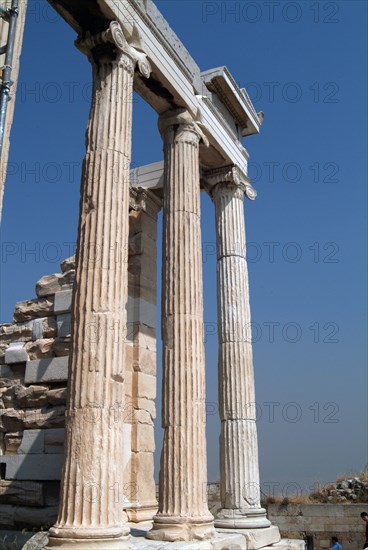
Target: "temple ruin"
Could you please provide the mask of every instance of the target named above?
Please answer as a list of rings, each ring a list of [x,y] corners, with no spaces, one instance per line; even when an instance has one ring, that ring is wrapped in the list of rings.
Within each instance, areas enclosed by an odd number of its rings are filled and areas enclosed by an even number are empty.
[[[240,88],[225,66],[202,72],[151,0],[95,0],[88,2],[52,0],[51,4],[77,33],[76,45],[92,65],[93,93],[81,182],[81,200],[76,261],[72,257],[62,262],[61,273],[45,276],[36,284],[36,298],[15,305],[14,321],[0,327],[0,443],[1,493],[4,503],[0,521],[8,526],[52,524],[47,548],[134,548],[163,548],[162,543],[187,543],[179,548],[303,549],[304,541],[281,541],[278,528],[272,525],[260,503],[256,417],[250,413],[249,403],[255,403],[252,349],[249,332],[250,312],[243,201],[257,198],[247,173],[248,154],[241,139],[259,132],[264,114],[256,113],[245,89]],[[201,192],[208,193],[214,202],[217,243],[217,285],[219,340],[218,365],[221,426],[220,443],[221,510],[214,519],[208,508],[205,422],[205,372],[200,205]],[[163,140],[164,160],[130,171],[133,89],[157,111],[158,128]],[[154,429],[156,385],[156,310],[157,214],[163,209],[162,277],[162,342],[163,346],[162,423],[164,430],[158,501],[154,482]],[[146,532],[146,539],[129,534],[134,524]]]

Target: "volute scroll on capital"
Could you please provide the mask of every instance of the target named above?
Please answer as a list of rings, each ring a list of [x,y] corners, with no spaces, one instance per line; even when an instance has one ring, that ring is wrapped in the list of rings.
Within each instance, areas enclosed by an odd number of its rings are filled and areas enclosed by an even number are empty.
[[[212,198],[215,199],[218,194],[231,192],[235,198],[242,199],[246,196],[250,200],[255,200],[258,194],[251,184],[249,179],[238,166],[228,166],[221,168],[207,171],[204,176],[204,179],[209,183],[212,188],[211,193]]]
[[[200,127],[200,121],[195,121],[191,114],[186,109],[182,108],[180,109],[175,109],[167,111],[160,116],[158,123],[159,130],[162,136],[164,136],[171,141],[183,141],[195,144],[202,143],[207,147],[209,147],[209,141]]]
[[[116,48],[117,55],[116,60],[118,63],[123,53],[132,61],[133,69],[137,65],[140,73],[143,77],[148,78],[150,77],[152,69],[146,54],[140,48],[130,45],[123,32],[121,25],[116,21],[112,21],[109,25],[108,29],[99,33],[92,35],[88,32],[83,35],[79,36],[75,42],[76,47],[90,58],[92,57],[92,50],[98,46],[111,44],[112,46]]]

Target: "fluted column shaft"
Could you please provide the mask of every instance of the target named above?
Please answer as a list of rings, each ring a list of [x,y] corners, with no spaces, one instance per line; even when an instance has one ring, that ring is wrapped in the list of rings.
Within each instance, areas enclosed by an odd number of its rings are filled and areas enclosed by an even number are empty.
[[[169,112],[160,119],[160,128],[164,138],[165,166],[163,213],[162,331],[163,349],[163,390],[162,423],[164,430],[164,440],[161,458],[159,501],[159,510],[154,519],[154,528],[149,537],[164,540],[190,540],[208,538],[213,535],[213,518],[208,510],[206,490],[207,474],[205,420],[205,371],[203,325],[203,301],[200,210],[199,144],[202,134],[187,112],[181,112],[176,116]]]
[[[87,150],[83,165],[77,250],[76,278],[72,309],[72,343],[69,364],[69,388],[66,421],[65,461],[62,475],[60,508],[57,523],[50,531],[50,546],[77,547],[101,543],[101,548],[129,548],[128,536],[129,530],[124,522],[123,509],[124,492],[123,481],[123,438],[126,310],[128,280],[127,265],[129,223],[129,175],[131,148],[133,74],[135,64],[132,57],[105,44],[101,51],[92,50],[90,57],[93,68],[93,98],[86,138]]]
[[[214,524],[218,527],[248,528],[257,527],[268,527],[270,523],[265,516],[265,511],[260,506],[260,493],[254,379],[251,337],[249,295],[244,216],[244,188],[231,182],[217,184],[213,192],[213,198],[215,206],[217,245],[218,331],[219,337],[219,396],[221,425],[220,448],[221,498],[222,508]]]

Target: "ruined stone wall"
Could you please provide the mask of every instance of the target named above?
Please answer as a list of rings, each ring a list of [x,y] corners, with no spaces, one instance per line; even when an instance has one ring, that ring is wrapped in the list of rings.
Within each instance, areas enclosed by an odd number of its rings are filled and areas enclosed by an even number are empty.
[[[64,418],[67,394],[68,358],[70,343],[72,285],[74,280],[74,258],[70,258],[61,263],[61,273],[42,277],[36,285],[37,298],[16,303],[13,322],[0,327],[0,527],[35,527],[52,524],[57,516],[59,493],[59,482],[63,460]],[[124,489],[118,493],[131,521],[141,521],[152,516],[156,508],[153,453],[155,448],[153,426],[155,415],[156,375],[156,268],[157,208],[142,210],[136,196],[132,202],[134,208],[130,214],[128,323],[126,343],[127,351],[126,404],[124,411],[112,411],[112,421],[122,421],[127,451],[124,461]]]
[[[360,517],[361,511],[368,511],[368,504],[288,504],[276,503],[266,505],[268,518],[279,527],[281,536],[288,539],[304,539],[307,543],[307,549],[311,550],[313,545],[313,550],[326,550],[331,547],[330,540],[332,536],[337,536],[342,544],[344,550],[356,550],[363,548],[365,533],[365,526]],[[208,483],[208,494],[209,508],[212,514],[216,515],[220,508],[220,483]]]
[[[2,325],[0,329],[0,454],[0,503],[0,525],[8,527],[45,525],[52,522],[57,513],[59,482],[63,456],[64,418],[67,389],[67,373],[70,338],[70,313],[74,267],[74,263],[68,260],[61,265],[62,273],[43,277],[36,285],[37,298],[15,304],[14,323]]]
[[[356,550],[363,547],[365,539],[365,527],[360,517],[360,512],[365,510],[367,506],[363,504],[290,504],[286,505],[278,504],[271,504],[267,506],[269,519],[278,526],[282,537],[291,538],[303,538],[310,537],[310,541],[313,541],[313,550],[326,550],[331,547],[330,540],[332,536],[337,536],[342,545],[344,550]]]

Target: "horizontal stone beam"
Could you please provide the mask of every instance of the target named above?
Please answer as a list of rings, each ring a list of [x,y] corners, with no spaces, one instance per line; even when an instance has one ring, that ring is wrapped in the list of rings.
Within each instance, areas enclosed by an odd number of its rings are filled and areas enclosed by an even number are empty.
[[[136,188],[141,188],[155,190],[163,187],[164,167],[164,161],[158,162],[136,168],[131,171],[131,185]],[[221,178],[221,174],[226,173],[226,169],[230,173],[233,168],[231,166],[218,168],[219,169],[202,171],[201,180],[201,184],[203,189],[210,193],[215,184],[223,181]],[[233,169],[237,172],[239,181],[245,189],[245,194],[249,199],[254,200],[257,195],[256,191],[252,186],[246,173],[247,172],[238,166]],[[215,176],[218,171],[219,176],[215,177]]]
[[[63,357],[58,357],[47,359],[28,361],[26,365],[25,376],[25,384],[30,384],[44,382],[58,382],[67,381],[68,377],[68,356]]]
[[[44,318],[47,316],[57,315],[70,312],[72,300],[72,289],[62,290],[52,295],[37,298],[16,303],[14,314],[14,322],[21,322],[26,321],[33,322],[37,318]]]
[[[0,504],[13,504],[35,506],[43,506],[44,504],[43,490],[42,483],[31,481],[0,480]]]
[[[224,105],[226,104],[234,120],[238,125],[241,130],[243,136],[255,134],[259,132],[261,122],[260,115],[262,114],[257,114],[245,89],[240,89],[226,67],[221,67],[203,72],[202,71],[201,76],[208,89],[215,92],[220,99],[223,98]]]
[[[0,464],[5,465],[5,480],[24,480],[33,481],[60,480],[63,461],[63,454],[30,454],[28,455],[6,455],[0,456]]]
[[[26,525],[38,527],[41,525],[50,525],[56,520],[58,511],[58,506],[35,507],[25,506],[2,505],[0,508],[0,525],[8,527],[14,527],[18,525],[23,527]],[[47,541],[47,532],[41,532],[36,534],[30,533],[27,535],[17,532],[14,536],[12,531],[8,531],[8,534],[0,534],[0,540],[1,548],[43,548]],[[28,540],[33,538],[32,543],[23,546],[23,541],[27,541],[28,536]]]
[[[241,137],[259,132],[261,120],[255,111],[248,96],[240,89],[227,69],[223,68],[201,72],[198,66],[163,17],[152,0],[99,0],[97,12],[95,4],[85,3],[82,10],[78,3],[58,0],[48,0],[52,5],[71,26],[79,33],[90,30],[91,22],[95,25],[107,20],[115,20],[119,22],[128,41],[139,41],[139,45],[147,55],[152,66],[155,82],[136,76],[134,83],[135,90],[160,114],[170,108],[184,107],[200,122],[201,128],[209,140],[210,146],[208,153],[202,150],[206,165],[210,168],[230,164],[237,165],[247,174],[248,153],[241,143]],[[239,135],[235,135],[234,128],[224,122],[223,109],[228,109],[229,116],[242,126]],[[222,105],[220,110],[212,100],[208,85],[212,85],[215,94]]]
[[[130,171],[130,183],[133,188],[152,189],[157,189],[163,187],[163,183],[164,165],[163,161],[160,161],[136,168]]]
[[[63,454],[63,447],[65,434],[65,430],[62,428],[55,428],[53,429],[33,429],[24,431],[21,444],[17,450],[17,454],[29,455],[30,454]]]

